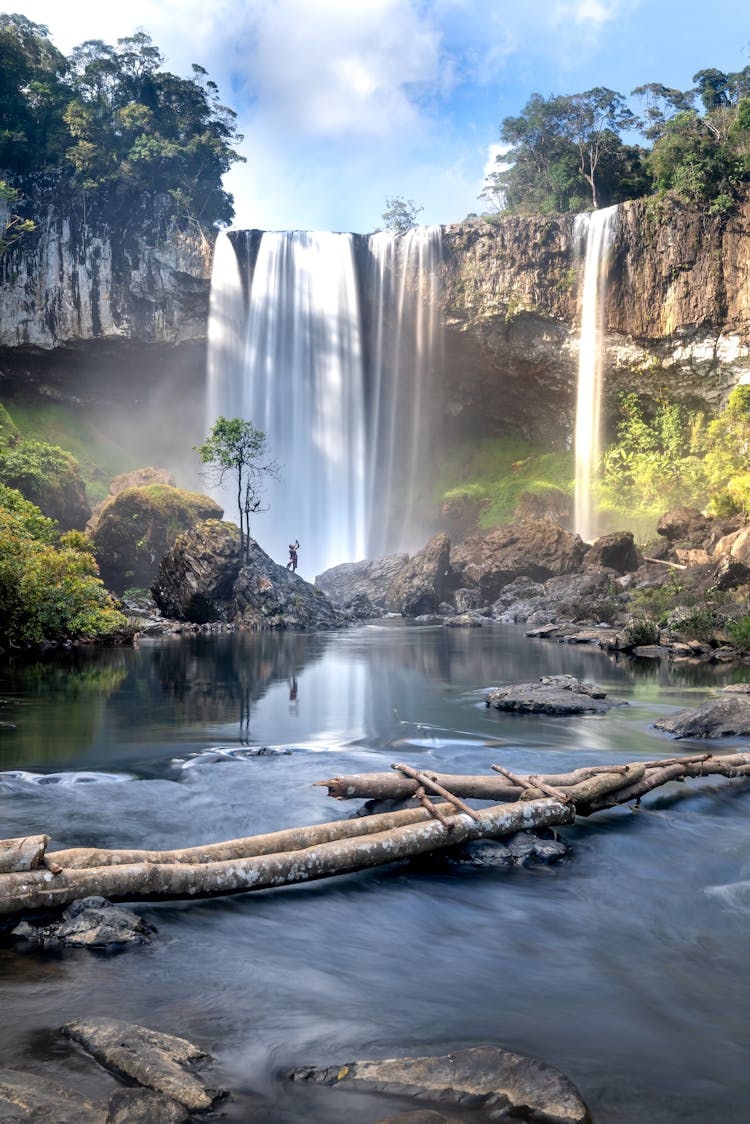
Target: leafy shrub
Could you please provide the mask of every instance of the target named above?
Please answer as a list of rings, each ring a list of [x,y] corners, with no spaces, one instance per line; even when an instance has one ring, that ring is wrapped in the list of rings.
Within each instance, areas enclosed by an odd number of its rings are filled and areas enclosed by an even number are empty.
[[[716,611],[710,605],[699,608],[694,608],[675,622],[674,627],[677,632],[686,638],[701,641],[706,641],[710,640],[718,624]]]
[[[743,650],[750,650],[750,615],[749,613],[727,623],[727,631],[736,645]]]
[[[646,617],[632,617],[625,630],[627,642],[636,647],[658,644],[660,636],[658,623]]]
[[[70,545],[53,546],[56,529],[54,524],[16,490],[0,485],[0,640],[4,643],[37,643],[43,640],[92,638],[113,636],[125,628],[126,622],[100,580],[93,555]]]

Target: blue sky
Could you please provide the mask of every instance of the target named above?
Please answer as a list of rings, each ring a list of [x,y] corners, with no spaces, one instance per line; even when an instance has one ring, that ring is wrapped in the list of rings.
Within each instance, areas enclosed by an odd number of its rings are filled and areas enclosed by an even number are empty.
[[[400,195],[421,204],[420,222],[449,224],[482,207],[476,200],[502,117],[519,113],[530,94],[575,93],[601,84],[628,94],[633,87],[651,81],[687,89],[696,70],[713,66],[729,72],[750,64],[750,4],[745,0],[531,0],[132,0],[122,5],[90,0],[11,0],[6,9],[47,25],[57,46],[65,52],[88,37],[111,42],[138,29],[148,32],[165,55],[167,68],[188,76],[192,62],[200,63],[219,84],[222,99],[237,111],[247,163],[232,170],[225,183],[235,196],[236,226],[266,229],[306,228],[367,232],[378,226],[386,197]]]

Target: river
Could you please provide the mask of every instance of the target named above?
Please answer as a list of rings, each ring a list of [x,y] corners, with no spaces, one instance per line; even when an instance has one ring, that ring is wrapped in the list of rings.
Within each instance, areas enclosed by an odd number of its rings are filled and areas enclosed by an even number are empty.
[[[578,1086],[598,1124],[745,1124],[750,1086],[750,980],[746,964],[750,915],[749,783],[717,779],[672,786],[645,799],[642,810],[616,809],[562,831],[575,848],[572,859],[551,867],[440,872],[405,864],[302,886],[203,902],[135,905],[158,930],[154,944],[117,953],[37,950],[6,942],[0,948],[0,1064],[46,1073],[89,1093],[116,1083],[55,1032],[62,1023],[83,1015],[114,1016],[187,1037],[215,1055],[211,1080],[232,1089],[226,1119],[287,1124],[378,1121],[407,1102],[291,1083],[284,1076],[295,1066],[433,1053],[490,1042],[556,1064]],[[665,756],[705,748],[705,743],[674,742],[651,728],[656,716],[701,701],[713,687],[750,678],[750,670],[611,659],[597,650],[526,639],[518,626],[497,624],[467,631],[382,621],[334,634],[200,636],[142,643],[138,649],[86,650],[0,666],[0,837],[48,831],[55,847],[77,845],[179,847],[347,816],[354,807],[331,800],[311,782],[339,773],[383,769],[396,761],[447,772],[486,772],[493,761],[520,773]],[[559,671],[595,679],[629,706],[581,719],[502,715],[484,706],[486,688]]]

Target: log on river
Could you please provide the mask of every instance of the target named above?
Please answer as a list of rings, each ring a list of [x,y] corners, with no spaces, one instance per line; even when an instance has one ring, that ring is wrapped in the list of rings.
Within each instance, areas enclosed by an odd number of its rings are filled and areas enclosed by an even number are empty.
[[[405,765],[394,765],[391,773],[362,774],[321,781],[338,798],[383,796],[399,799],[418,794],[422,804],[418,807],[171,851],[76,848],[46,852],[47,835],[0,841],[0,915],[14,915],[35,910],[62,908],[75,900],[94,895],[116,901],[184,899],[225,895],[310,881],[387,864],[483,838],[500,838],[524,830],[556,826],[616,805],[639,801],[643,795],[668,782],[706,776],[750,777],[750,752],[716,756],[705,753],[685,757],[578,769],[564,774],[518,776],[498,765],[493,776],[478,777],[422,772]],[[502,800],[479,812],[461,803],[468,798]],[[425,793],[436,793],[442,802],[432,803]]]

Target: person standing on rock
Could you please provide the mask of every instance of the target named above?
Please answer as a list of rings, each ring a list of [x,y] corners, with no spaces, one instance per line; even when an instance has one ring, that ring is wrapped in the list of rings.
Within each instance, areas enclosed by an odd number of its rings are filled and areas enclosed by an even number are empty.
[[[298,561],[297,553],[300,547],[299,541],[296,539],[294,544],[289,544],[289,553],[290,557],[286,567],[293,572],[296,572]]]

